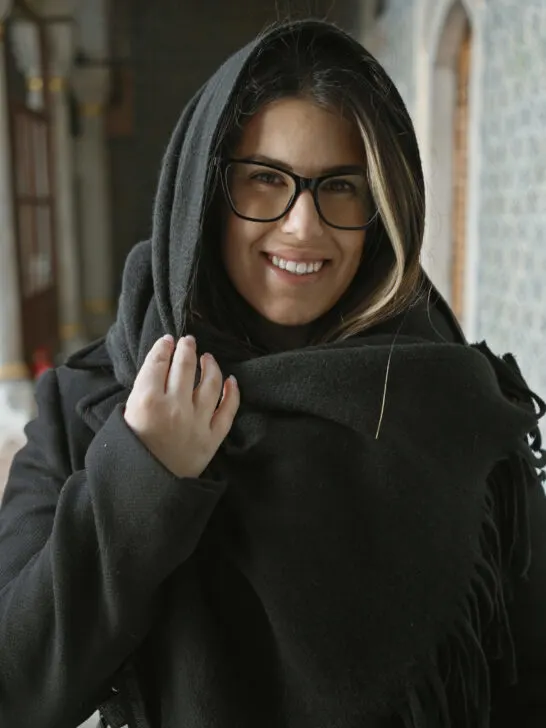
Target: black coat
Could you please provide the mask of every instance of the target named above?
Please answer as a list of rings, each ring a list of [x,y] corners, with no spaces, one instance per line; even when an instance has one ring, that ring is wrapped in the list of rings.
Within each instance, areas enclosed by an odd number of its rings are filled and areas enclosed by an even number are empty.
[[[122,404],[153,341],[164,333],[180,336],[198,321],[188,316],[196,273],[215,242],[204,233],[219,138],[233,98],[247,82],[246,70],[275,37],[284,42],[297,31],[300,44],[334,50],[341,64],[348,54],[375,79],[378,65],[356,42],[329,24],[306,21],[266,33],[230,58],[185,108],[165,155],[154,210],[152,239],[131,251],[125,270],[118,317],[106,340],[43,377],[38,390],[39,417],[28,428],[28,444],[15,458],[0,514],[0,726],[8,728],[73,728],[104,701],[110,723],[117,728],[128,720],[132,728],[491,728],[542,728],[546,722],[546,500],[534,466],[540,465],[536,402],[511,361],[498,360],[484,347],[453,343],[433,318],[433,306],[411,307],[397,320],[347,341],[276,354],[220,360],[223,373],[237,375],[243,401],[229,436],[202,479],[176,479],[148,452],[125,424]],[[402,102],[388,77],[364,87],[372,108],[382,110],[377,123],[389,123],[417,181],[421,174],[416,140]],[[197,344],[219,357],[218,330],[205,345],[200,331]]]
[[[74,728],[110,696],[116,670],[141,644],[158,611],[163,583],[192,553],[223,490],[223,484],[204,481],[180,481],[156,461],[125,424],[120,403],[127,395],[116,386],[111,369],[100,365],[109,362],[103,347],[88,356],[88,371],[62,367],[43,376],[38,387],[39,417],[28,426],[28,443],[14,459],[0,515],[0,725],[21,728]],[[95,404],[88,407],[89,393],[94,394]],[[109,396],[113,384],[117,395]]]
[[[147,451],[123,421],[122,404],[128,393],[115,382],[103,345],[80,357],[76,368],[64,366],[43,376],[38,389],[39,417],[28,427],[28,443],[14,460],[0,517],[0,725],[21,728],[73,728],[120,687],[118,670],[127,660],[138,683],[122,687],[131,704],[125,706],[137,727],[278,725],[270,711],[276,700],[263,681],[263,664],[269,659],[274,672],[272,648],[246,583],[228,564],[208,559],[214,544],[202,536],[224,492],[224,484],[211,480],[178,480]],[[546,501],[540,487],[528,495],[534,557],[528,579],[518,584],[510,615],[520,672],[519,683],[509,690],[494,691],[492,727],[543,728],[546,718]],[[220,694],[225,714],[213,723],[207,709],[213,690]],[[237,715],[254,716],[255,723],[239,722]],[[184,684],[187,692],[177,695],[176,684]],[[170,715],[162,713],[162,706],[170,705]],[[204,676],[207,693],[200,693]],[[277,685],[272,673],[270,687]]]

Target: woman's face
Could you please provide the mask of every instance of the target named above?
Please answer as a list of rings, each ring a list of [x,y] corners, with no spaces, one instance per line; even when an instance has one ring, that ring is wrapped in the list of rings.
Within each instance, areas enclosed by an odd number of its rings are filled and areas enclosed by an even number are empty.
[[[323,222],[316,209],[312,194],[309,190],[304,190],[288,213],[278,221],[263,223],[242,219],[229,210],[225,221],[222,245],[223,259],[228,275],[239,294],[260,314],[273,323],[290,326],[304,325],[317,319],[333,307],[349,287],[359,267],[365,239],[365,231],[336,229]],[[366,168],[363,143],[356,125],[339,114],[328,111],[304,99],[291,98],[277,101],[264,107],[248,121],[233,157],[273,164],[305,177],[315,177],[347,167]],[[300,275],[289,270],[299,263],[315,264],[317,271]],[[269,185],[279,185],[279,180],[259,177],[266,187],[258,193],[270,194]],[[343,189],[331,187],[335,193],[343,193]]]

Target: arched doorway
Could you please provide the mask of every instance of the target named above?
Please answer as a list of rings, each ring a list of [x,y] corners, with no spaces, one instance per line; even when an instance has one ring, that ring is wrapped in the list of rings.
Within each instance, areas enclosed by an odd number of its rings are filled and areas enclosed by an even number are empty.
[[[470,88],[470,80],[472,61],[472,27],[463,3],[457,0],[447,13],[435,52],[432,71],[432,80],[430,155],[430,189],[432,241],[430,246],[434,280],[460,320],[464,318],[468,208]]]

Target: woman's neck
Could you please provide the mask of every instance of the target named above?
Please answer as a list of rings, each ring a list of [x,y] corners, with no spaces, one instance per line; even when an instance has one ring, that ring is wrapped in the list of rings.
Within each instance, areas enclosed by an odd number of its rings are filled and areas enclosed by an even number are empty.
[[[307,345],[309,341],[313,327],[313,323],[296,326],[288,326],[275,323],[267,319],[253,309],[247,312],[244,328],[253,344],[270,352],[274,353],[287,350],[301,348]]]

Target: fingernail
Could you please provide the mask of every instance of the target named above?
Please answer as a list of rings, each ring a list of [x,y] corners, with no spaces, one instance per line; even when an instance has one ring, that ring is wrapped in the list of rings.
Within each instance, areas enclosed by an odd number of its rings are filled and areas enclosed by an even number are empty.
[[[194,336],[192,335],[186,335],[185,338],[186,343],[194,347],[196,346],[196,340]]]
[[[171,344],[175,343],[174,342],[174,339],[172,335],[168,334],[162,337],[162,340]]]
[[[235,376],[230,374],[229,379],[233,384],[236,387],[238,387],[238,382]]]

